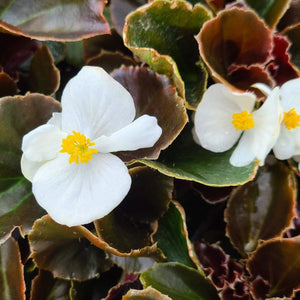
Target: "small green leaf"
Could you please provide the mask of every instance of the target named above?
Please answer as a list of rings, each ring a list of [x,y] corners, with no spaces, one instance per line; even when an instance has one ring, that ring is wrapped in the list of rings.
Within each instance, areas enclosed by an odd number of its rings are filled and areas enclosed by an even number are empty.
[[[295,217],[296,189],[296,180],[293,172],[281,162],[277,161],[274,157],[270,156],[266,161],[265,166],[260,168],[256,178],[252,181],[235,189],[231,195],[225,214],[225,218],[227,223],[227,233],[235,247],[244,255],[248,252],[255,250],[259,240],[266,240],[280,235],[291,225],[293,217]]]
[[[204,149],[193,141],[190,125],[186,127],[172,145],[165,150],[161,152],[159,159],[155,161],[143,160],[138,160],[142,163],[158,170],[164,174],[176,178],[190,180],[212,186],[223,186],[240,185],[253,179],[257,170],[257,166],[254,162],[244,167],[234,167],[229,162],[230,157],[234,149],[221,153],[215,153]]]
[[[275,27],[288,8],[291,1],[293,0],[246,0],[246,3],[256,11],[266,22],[271,28],[275,28]]]
[[[158,229],[153,238],[158,243],[158,247],[162,250],[168,262],[178,262],[183,264],[189,267],[195,267],[195,263],[193,261],[190,256],[191,249],[189,249],[189,244],[188,235],[183,214],[183,209],[178,205],[171,202],[167,211],[161,218],[158,225]]]
[[[123,296],[122,300],[165,300],[173,300],[167,296],[162,294],[158,291],[149,286],[145,289],[143,290],[136,290],[132,289],[128,291],[128,293],[124,296]]]
[[[265,296],[266,298],[279,297],[291,297],[295,291],[300,289],[300,279],[299,275],[300,271],[300,237],[298,236],[294,238],[281,239],[281,238],[271,240],[264,243],[254,252],[247,264],[247,266],[253,279],[258,279],[261,277],[269,283],[270,288]]]
[[[200,272],[192,268],[190,268],[178,263],[169,263],[157,264],[152,268],[141,274],[140,279],[144,287],[151,286],[174,300],[215,300],[219,299],[216,289],[209,282]]]
[[[0,250],[0,299],[11,300],[25,300],[25,284],[23,276],[23,266],[21,262],[21,258],[17,242],[11,238],[1,245]]]
[[[196,41],[194,37],[200,30],[204,22],[211,18],[210,12],[200,4],[196,4],[193,8],[188,2],[179,0],[168,1],[164,0],[153,1],[153,2],[138,9],[127,17],[124,29],[124,41],[126,46],[150,66],[156,72],[167,75],[171,79],[178,89],[179,95],[186,98],[188,107],[194,109],[200,100],[206,87],[207,73],[204,67],[199,61],[199,54]]]
[[[15,227],[20,227],[21,231],[24,235],[29,232],[35,220],[47,213],[36,203],[36,202],[31,192],[31,183],[22,177],[17,177],[13,178],[0,178],[0,243],[6,240],[11,232]]]
[[[22,0],[6,1],[0,5],[0,26],[12,32],[43,40],[47,39],[52,40],[77,40],[100,34],[109,33],[109,26],[102,14],[105,4],[104,0],[95,1],[91,0]]]

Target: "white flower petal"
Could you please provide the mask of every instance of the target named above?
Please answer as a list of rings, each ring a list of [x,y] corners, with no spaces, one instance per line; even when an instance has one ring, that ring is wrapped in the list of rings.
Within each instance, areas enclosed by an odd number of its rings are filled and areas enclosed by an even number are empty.
[[[135,116],[135,108],[133,99],[127,90],[102,69],[97,67],[85,66],[81,70],[76,76],[69,81],[64,90],[62,96],[62,129],[70,134],[73,130],[82,133],[92,140],[102,135],[109,135],[132,122]]]
[[[244,132],[237,146],[233,152],[230,158],[230,163],[234,166],[236,167],[240,167],[245,166],[251,163],[256,157],[255,149],[254,149],[252,144],[255,139],[255,132],[254,134],[252,130],[249,130]]]
[[[272,89],[267,85],[263,83],[256,83],[251,86],[252,87],[257,88],[259,90],[266,96],[267,96],[271,93]]]
[[[214,84],[208,88],[196,110],[194,122],[195,126],[195,132],[200,143],[203,147],[211,151],[218,152],[223,152],[231,148],[236,143],[241,133],[240,129],[237,131],[232,123],[232,115],[246,110],[251,112],[255,104],[256,97],[250,93],[238,93],[230,91],[224,84]]]
[[[62,139],[66,137],[66,133],[62,132],[59,128],[50,124],[47,124],[40,126],[26,134],[23,138],[22,145],[22,150],[26,157],[32,161],[39,162],[49,160],[55,158],[61,149]]]
[[[33,192],[38,202],[49,214],[56,222],[70,226],[85,224],[93,221],[104,216],[109,213],[124,199],[130,188],[131,182],[131,178],[125,165],[119,158],[111,154],[94,154],[93,159],[86,164],[69,164],[67,154],[61,153],[55,159],[48,162],[39,168],[33,180]]]
[[[61,122],[62,124],[61,113],[59,112],[55,112],[51,115],[53,116],[48,120],[47,124],[53,125],[59,128],[60,130],[62,126]]]
[[[104,153],[120,151],[129,150],[136,150],[141,148],[145,148],[152,147],[161,135],[162,131],[161,127],[157,124],[157,120],[154,116],[144,115],[137,119],[133,122],[114,133],[110,136],[102,136],[93,141],[96,143],[95,147],[99,152]]]
[[[237,147],[234,151],[230,159],[231,164],[238,167],[247,165],[255,159],[259,160],[262,166],[266,157],[276,142],[280,131],[281,111],[279,103],[279,88],[275,88],[270,94],[264,104],[258,110],[253,113],[253,118],[255,123],[255,127],[249,130],[245,131]]]
[[[25,178],[32,182],[34,176],[39,168],[45,163],[44,161],[40,162],[36,162],[29,159],[23,154],[21,158],[21,169],[23,174]]]
[[[296,148],[296,144],[297,138],[299,141],[300,135],[300,131],[298,130],[288,130],[283,124],[280,129],[280,134],[276,143],[273,149],[275,155],[277,159],[283,160],[291,158],[295,153]]]
[[[291,109],[291,108],[295,108],[298,114],[300,114],[300,92],[299,94],[300,88],[300,77],[296,79],[290,80],[283,84],[281,88],[280,87],[281,103],[283,110],[283,111],[287,111]]]

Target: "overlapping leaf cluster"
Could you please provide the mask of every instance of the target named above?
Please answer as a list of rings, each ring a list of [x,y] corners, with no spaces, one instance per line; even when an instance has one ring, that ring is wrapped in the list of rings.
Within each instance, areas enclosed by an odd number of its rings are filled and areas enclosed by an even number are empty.
[[[0,300],[87,299],[127,300],[142,299],[225,299],[266,299],[274,297],[296,299],[300,284],[300,232],[297,200],[299,175],[293,162],[276,160],[271,154],[260,169],[255,163],[239,168],[230,165],[229,160],[232,150],[222,153],[213,153],[202,148],[194,142],[191,131],[193,113],[207,87],[215,82],[222,82],[232,89],[248,91],[253,83],[262,82],[274,87],[300,75],[300,2],[289,0],[280,1],[172,0],[112,0],[107,3],[103,0],[5,0],[0,3],[0,275]],[[21,174],[20,165],[22,137],[29,131],[46,122],[53,113],[61,110],[59,99],[66,82],[78,72],[83,65],[101,66],[128,90],[134,99],[137,116],[147,113],[156,117],[163,131],[162,136],[152,148],[116,153],[128,166],[132,181],[130,192],[119,206],[107,216],[85,226],[68,227],[55,223],[36,202],[31,192],[31,185]]]

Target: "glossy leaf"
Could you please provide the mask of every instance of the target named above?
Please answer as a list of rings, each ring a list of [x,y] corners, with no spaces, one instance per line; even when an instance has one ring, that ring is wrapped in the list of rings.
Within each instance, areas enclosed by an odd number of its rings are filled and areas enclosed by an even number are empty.
[[[15,227],[20,227],[21,232],[23,235],[28,234],[35,220],[47,213],[37,204],[31,192],[32,187],[30,183],[26,179],[22,177],[16,177],[14,178],[0,178],[0,243],[6,240]]]
[[[227,233],[235,247],[244,255],[248,252],[255,250],[259,240],[266,240],[280,235],[292,224],[292,220],[295,215],[296,189],[296,183],[294,173],[282,163],[272,157],[268,157],[265,166],[259,169],[257,176],[253,181],[239,187],[232,192],[225,214],[225,219],[227,223]]]
[[[166,300],[173,300],[166,295],[164,295],[158,291],[153,288],[150,286],[143,290],[137,290],[131,289],[126,295],[122,297],[122,300]]]
[[[265,296],[269,298],[274,297],[291,297],[293,294],[293,290],[300,290],[300,279],[299,275],[300,269],[300,238],[298,237],[287,239],[273,239],[262,244],[251,257],[247,264],[247,266],[254,280],[258,280],[261,278],[269,283],[269,289]],[[254,294],[255,290],[253,290]]]
[[[153,237],[155,241],[157,241],[158,246],[163,252],[166,257],[166,261],[171,262],[178,262],[190,267],[195,267],[195,263],[192,259],[191,248],[189,244],[187,228],[186,228],[184,212],[182,208],[179,204],[171,202],[167,211],[161,218],[159,222],[157,231]]]
[[[157,264],[152,268],[143,273],[140,278],[144,287],[151,286],[174,300],[206,300],[219,299],[217,292],[213,286],[209,282],[200,272],[192,268],[187,267],[178,263],[165,263],[163,264]]]
[[[200,100],[206,86],[207,74],[199,59],[199,54],[194,36],[198,33],[204,22],[212,18],[210,13],[202,4],[197,4],[193,7],[185,1],[179,0],[168,1],[163,0],[153,2],[138,9],[127,17],[124,29],[124,41],[126,46],[135,54],[148,64],[156,72],[167,75],[173,81],[177,88],[180,96],[185,96],[188,107],[194,108]]]
[[[145,247],[151,247],[153,243],[151,237],[155,228],[157,227],[157,219],[166,211],[172,196],[173,183],[172,179],[146,167],[138,167],[130,170],[132,178],[132,183],[131,188],[128,194],[119,206],[107,216],[94,222],[98,233],[99,237],[122,253],[129,253],[134,249],[140,250]]]
[[[46,123],[50,118],[53,112],[61,110],[60,103],[49,97],[39,94],[28,94],[24,96],[6,97],[0,99],[0,178],[8,178],[17,176],[21,174],[20,166],[21,152],[21,144],[23,135],[40,125]]]
[[[70,300],[69,293],[71,283],[68,281],[60,279],[56,279],[52,276],[51,272],[40,270],[38,275],[34,278],[31,289],[31,293],[30,300]]]
[[[6,0],[0,4],[0,26],[15,33],[39,39],[62,40],[75,40],[85,38],[99,34],[109,33],[109,26],[102,15],[105,3],[105,0],[62,0],[46,0],[42,1],[36,0],[20,0],[10,1]]]
[[[267,0],[246,0],[246,3],[256,11],[265,21],[268,25],[269,27],[274,28],[277,24],[288,8],[291,1],[292,0],[271,0],[273,1]]]
[[[173,177],[197,182],[212,186],[224,186],[239,185],[252,180],[255,175],[257,167],[255,163],[240,168],[234,167],[229,163],[229,159],[232,153],[233,149],[222,153],[215,153],[204,149],[194,142],[192,135],[190,126],[187,126],[179,136],[168,149],[162,151],[158,160],[154,161],[142,160],[138,160],[142,163],[158,170],[164,174]]]
[[[162,134],[153,147],[141,149],[135,151],[119,152],[118,154],[124,162],[140,158],[155,159],[159,156],[160,151],[170,145],[184,127],[188,119],[182,98],[178,97],[175,89],[170,83],[166,76],[156,74],[155,72],[146,68],[136,67],[125,67],[115,72],[111,75],[128,90],[134,99],[136,110],[136,118],[144,114],[148,114],[157,118],[158,124],[162,129]],[[172,114],[169,113],[171,109]]]
[[[106,256],[105,252],[97,248],[84,238],[84,234],[79,230],[80,226],[74,227],[69,227],[58,224],[52,220],[49,216],[46,216],[36,221],[28,237],[32,251],[32,257],[39,268],[46,270],[51,271],[55,277],[66,279],[73,279],[81,281],[93,278],[106,271],[111,267],[111,262]]]
[[[55,65],[54,66],[54,61],[52,56],[47,46],[43,46],[37,50],[34,55],[31,62],[30,69],[30,81],[29,83],[31,92],[35,92],[47,95],[53,95],[58,89],[60,81],[60,75],[59,71]]]
[[[232,88],[245,89],[250,87],[253,83],[262,82],[272,86],[272,79],[264,69],[264,65],[271,59],[272,43],[272,33],[253,11],[236,8],[221,11],[214,19],[205,23],[200,32],[196,38],[199,44],[200,53],[210,72],[215,81],[231,85]],[[240,83],[241,75],[243,79]]]
[[[1,268],[0,277],[0,287],[1,285],[0,294],[0,299],[11,300],[25,300],[25,284],[23,276],[23,266],[21,262],[21,259],[17,242],[11,238],[1,245],[0,250],[0,270]]]

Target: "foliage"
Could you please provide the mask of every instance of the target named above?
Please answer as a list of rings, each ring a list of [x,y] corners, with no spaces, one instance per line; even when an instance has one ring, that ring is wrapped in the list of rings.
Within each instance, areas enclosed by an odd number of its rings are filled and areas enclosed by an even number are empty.
[[[240,1],[212,0],[43,0],[5,0],[0,3],[0,256],[0,300],[68,300],[96,299],[117,300],[191,299],[256,300],[274,298],[297,299],[300,288],[300,223],[298,191],[300,151],[297,140],[293,155],[279,161],[275,151],[269,154],[264,163],[254,159],[249,165],[234,167],[229,161],[238,144],[219,154],[199,145],[193,132],[195,111],[209,87],[219,82],[234,93],[252,92],[257,98],[254,109],[261,107],[268,97],[268,91],[300,77],[300,1],[285,0],[277,1],[244,0]],[[163,132],[152,147],[114,153],[128,168],[131,181],[130,191],[118,206],[104,217],[88,224],[70,227],[56,223],[36,201],[31,184],[22,174],[20,163],[22,152],[21,148],[23,136],[32,130],[46,123],[54,113],[60,112],[62,93],[67,83],[85,65],[101,67],[126,89],[133,99],[137,118],[145,114],[155,117]],[[106,178],[111,190],[118,189],[114,181]],[[252,85],[263,82],[268,88]],[[295,119],[294,126],[299,127],[300,120]]]

